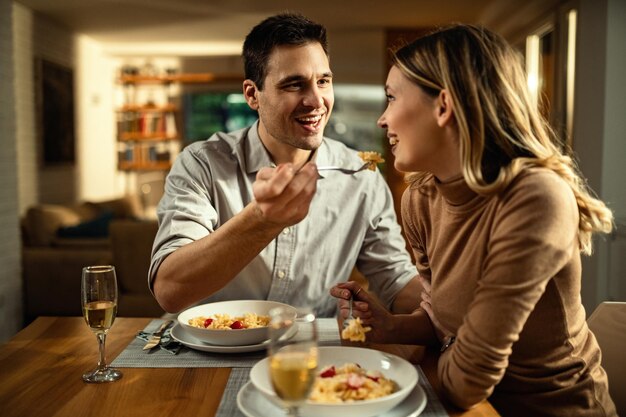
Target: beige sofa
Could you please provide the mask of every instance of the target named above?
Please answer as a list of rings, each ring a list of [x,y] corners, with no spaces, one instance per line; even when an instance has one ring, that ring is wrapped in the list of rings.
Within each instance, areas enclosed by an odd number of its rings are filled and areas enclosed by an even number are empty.
[[[138,201],[128,197],[104,202],[85,202],[72,205],[40,205],[29,208],[21,223],[22,229],[22,265],[25,325],[40,315],[81,316],[80,293],[80,280],[82,268],[88,265],[112,264],[116,267],[119,297],[118,304],[118,316],[159,316],[164,313],[149,291],[147,285],[147,274],[152,243],[157,229],[156,221],[139,220],[140,210]]]

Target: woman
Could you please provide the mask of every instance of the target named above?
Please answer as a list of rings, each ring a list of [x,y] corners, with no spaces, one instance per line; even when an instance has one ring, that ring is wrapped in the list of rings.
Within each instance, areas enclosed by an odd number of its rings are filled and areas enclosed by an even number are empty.
[[[410,185],[402,198],[402,214],[406,235],[413,250],[424,288],[422,308],[409,315],[391,315],[353,282],[333,287],[330,294],[345,299],[356,292],[355,315],[373,330],[367,334],[369,341],[426,344],[438,342],[443,345],[437,371],[445,393],[457,406],[468,409],[487,398],[503,416],[616,416],[615,408],[608,392],[607,376],[600,365],[600,349],[585,321],[585,312],[580,300],[581,268],[580,252],[591,254],[593,231],[609,232],[613,226],[611,211],[588,191],[571,158],[565,155],[529,97],[520,57],[503,39],[487,30],[467,25],[455,25],[423,37],[395,52],[386,85],[388,107],[377,123],[387,130],[397,170],[410,173]]]

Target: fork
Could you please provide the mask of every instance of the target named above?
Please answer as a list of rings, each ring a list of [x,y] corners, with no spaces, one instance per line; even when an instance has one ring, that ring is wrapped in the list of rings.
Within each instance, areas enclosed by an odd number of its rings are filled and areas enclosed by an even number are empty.
[[[348,324],[349,320],[353,318],[353,297],[351,293],[349,300],[349,311],[348,316],[343,322],[343,328],[349,327],[348,326]]]
[[[157,331],[153,334],[149,340],[143,348],[143,350],[150,350],[155,347],[159,344],[164,333],[167,328],[173,321],[174,320],[168,320],[164,322],[163,322]]]
[[[369,162],[365,162],[360,168],[356,169],[349,169],[336,166],[322,166],[317,168],[318,171],[325,171],[334,170],[347,174],[351,175],[364,170],[368,168],[370,164]]]

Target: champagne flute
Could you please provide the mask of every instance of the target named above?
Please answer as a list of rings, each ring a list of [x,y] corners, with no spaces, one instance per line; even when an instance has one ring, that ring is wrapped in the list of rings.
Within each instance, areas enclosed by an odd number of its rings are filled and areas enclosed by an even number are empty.
[[[105,358],[105,345],[106,335],[113,323],[117,312],[117,285],[115,269],[113,266],[87,266],[82,269],[81,292],[81,300],[83,316],[87,324],[96,335],[99,345],[99,361],[95,369],[86,373],[82,377],[85,382],[95,383],[116,381],[122,377],[122,373],[118,370],[108,367]]]
[[[289,417],[297,417],[299,408],[307,399],[315,381],[318,359],[318,337],[316,323],[314,314],[308,310],[299,310],[294,324],[293,313],[282,307],[272,309],[269,313],[270,317],[269,332],[270,336],[269,353],[269,365],[270,379],[275,392],[285,406]],[[281,330],[291,325],[298,325],[297,334],[290,338],[284,338]]]

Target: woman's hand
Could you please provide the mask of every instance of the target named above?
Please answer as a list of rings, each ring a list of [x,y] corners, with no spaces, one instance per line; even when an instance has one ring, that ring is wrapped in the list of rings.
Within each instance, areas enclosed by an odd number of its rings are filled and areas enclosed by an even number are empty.
[[[348,318],[349,310],[349,301],[351,293],[353,298],[353,316],[360,318],[364,326],[369,326],[372,330],[366,333],[366,338],[368,342],[381,343],[393,343],[394,327],[394,315],[388,311],[385,307],[356,282],[347,282],[336,285],[330,289],[330,294],[338,299],[338,308],[340,317],[344,320]]]
[[[443,342],[446,337],[453,335],[453,333],[442,326],[435,315],[432,308],[431,288],[431,284],[429,280],[427,280],[421,276],[418,277],[423,288],[421,295],[422,302],[421,300],[420,306],[428,315],[430,319],[435,330],[436,335],[440,342]]]

